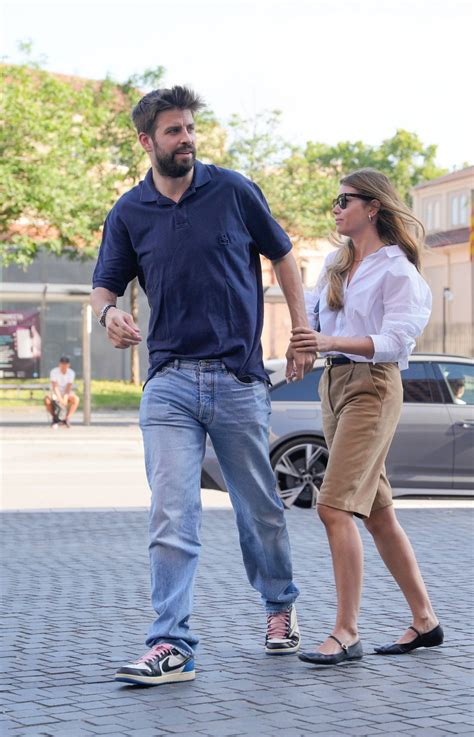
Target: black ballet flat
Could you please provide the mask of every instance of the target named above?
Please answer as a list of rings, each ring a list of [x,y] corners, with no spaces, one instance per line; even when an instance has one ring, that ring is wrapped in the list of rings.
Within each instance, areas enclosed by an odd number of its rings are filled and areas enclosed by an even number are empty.
[[[444,633],[439,623],[436,627],[427,633],[421,634],[415,627],[411,626],[408,628],[413,630],[417,635],[411,642],[400,644],[396,643],[379,646],[374,648],[375,653],[383,655],[395,655],[408,653],[418,648],[423,647],[428,648],[438,646],[442,644],[444,640]]]
[[[340,640],[333,635],[329,635],[329,637],[337,642],[341,648],[341,652],[333,654],[325,654],[318,652],[302,652],[298,654],[298,657],[301,661],[319,665],[336,665],[344,661],[359,660],[363,658],[363,649],[360,640],[352,645],[348,646],[340,642]]]

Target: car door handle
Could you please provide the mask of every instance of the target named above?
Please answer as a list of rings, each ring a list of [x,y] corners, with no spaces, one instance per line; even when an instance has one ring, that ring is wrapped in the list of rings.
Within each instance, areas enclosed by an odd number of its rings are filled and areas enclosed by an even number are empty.
[[[461,427],[466,429],[470,428],[474,428],[474,421],[468,420],[462,420],[464,421],[459,421],[455,423],[455,426]]]

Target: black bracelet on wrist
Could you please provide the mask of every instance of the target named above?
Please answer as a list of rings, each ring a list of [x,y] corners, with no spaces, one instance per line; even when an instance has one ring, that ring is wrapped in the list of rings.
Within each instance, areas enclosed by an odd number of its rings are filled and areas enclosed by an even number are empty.
[[[98,320],[99,324],[103,327],[105,328],[106,326],[106,321],[105,323],[107,312],[112,308],[116,308],[116,304],[106,304],[102,309],[99,315]]]

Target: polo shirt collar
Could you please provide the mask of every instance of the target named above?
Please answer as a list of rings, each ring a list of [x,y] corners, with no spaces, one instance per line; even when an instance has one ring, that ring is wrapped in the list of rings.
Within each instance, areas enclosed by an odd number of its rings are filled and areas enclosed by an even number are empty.
[[[158,192],[153,181],[152,170],[150,167],[142,183],[140,198],[141,202],[164,201],[169,202],[169,199]],[[198,188],[205,185],[212,179],[207,166],[196,160],[194,166],[193,180],[190,186],[183,196],[184,197],[190,194]]]

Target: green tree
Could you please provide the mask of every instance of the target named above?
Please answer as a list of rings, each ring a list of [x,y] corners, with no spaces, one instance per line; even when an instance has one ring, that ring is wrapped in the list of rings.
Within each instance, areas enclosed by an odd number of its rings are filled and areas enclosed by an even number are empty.
[[[267,111],[250,120],[234,116],[231,121],[231,143],[229,149],[232,165],[261,186],[276,217],[289,232],[298,237],[326,237],[334,227],[330,205],[338,190],[340,177],[346,173],[362,167],[373,167],[387,174],[404,199],[410,204],[410,192],[412,187],[421,182],[444,174],[446,170],[438,168],[435,163],[436,145],[425,146],[417,135],[404,130],[397,130],[394,136],[385,140],[379,146],[372,146],[359,141],[353,142],[347,141],[332,145],[309,141],[305,147],[292,147],[284,141],[279,133],[281,114],[277,111]]]
[[[297,148],[291,147],[280,134],[281,112],[277,110],[262,112],[253,118],[245,118],[235,115],[231,118],[229,155],[232,167],[238,170],[260,186],[268,201],[274,215],[284,227],[295,235],[307,234],[318,231],[315,218],[317,213],[313,203],[321,198],[324,187],[324,180],[309,169],[307,162]],[[310,180],[313,180],[314,187],[309,187]],[[301,188],[302,181],[305,186]]]
[[[339,143],[333,146],[322,143],[308,142],[304,150],[295,151],[292,156],[283,162],[283,179],[289,183],[285,198],[278,205],[289,227],[300,235],[310,237],[325,237],[333,230],[333,220],[331,214],[331,201],[337,194],[340,177],[358,168],[371,167],[383,172],[388,176],[407,204],[411,204],[411,189],[421,182],[440,176],[447,171],[435,165],[436,145],[425,146],[417,135],[404,130],[397,130],[394,136],[385,140],[378,146],[371,146],[360,141]]]
[[[128,152],[124,144],[126,125],[123,109],[128,96],[126,89],[119,89],[109,80],[95,83],[51,74],[27,65],[18,66],[6,65],[0,69],[4,100],[3,124],[1,135],[0,175],[5,189],[4,205],[0,208],[0,228],[3,263],[29,264],[41,248],[59,254],[66,253],[72,257],[86,258],[95,255],[104,215],[113,202],[127,178],[136,174],[137,156]]]
[[[425,146],[416,134],[399,128],[391,138],[386,139],[378,146],[372,146],[359,141],[355,142],[345,141],[332,146],[326,144],[309,142],[306,147],[304,154],[309,163],[326,174],[337,179],[353,170],[365,167],[373,167],[385,173],[405,200],[410,204],[410,190],[422,181],[428,180],[443,174],[447,171],[436,166],[435,160],[437,147],[433,145]]]
[[[279,128],[281,121],[281,111],[274,110],[261,113],[252,118],[244,118],[238,115],[233,115],[229,123],[230,139],[228,155],[231,163],[234,168],[240,171],[258,184],[265,180],[280,166],[285,154],[290,149],[279,133]]]
[[[50,73],[29,62],[22,65],[1,65],[0,80],[3,96],[2,125],[0,135],[0,176],[4,189],[3,203],[0,207],[0,246],[3,264],[14,263],[25,266],[33,260],[40,249],[72,258],[92,258],[96,256],[104,218],[119,195],[132,186],[144,175],[150,163],[138,143],[129,114],[142,93],[139,89],[157,87],[162,83],[165,68],[148,69],[120,84],[112,80],[92,81]],[[200,132],[200,156],[218,163],[227,163],[225,133],[212,113],[208,110],[197,119]]]
[[[38,63],[28,61],[21,65],[1,65],[0,74],[3,97],[2,124],[0,136],[0,175],[4,188],[4,204],[0,206],[0,251],[3,265],[14,263],[26,267],[41,250],[75,259],[94,258],[97,254],[103,221],[118,196],[135,184],[144,174],[150,163],[137,141],[130,113],[144,90],[159,87],[163,82],[164,68],[147,69],[122,83],[108,79],[98,82],[45,72]],[[217,163],[227,163],[225,133],[211,111],[205,111],[197,120],[200,133],[200,155]],[[132,347],[131,356],[132,383],[139,384],[138,350]],[[138,317],[138,288],[135,280],[130,289],[130,311]],[[32,47],[25,43],[22,49],[29,55]]]

